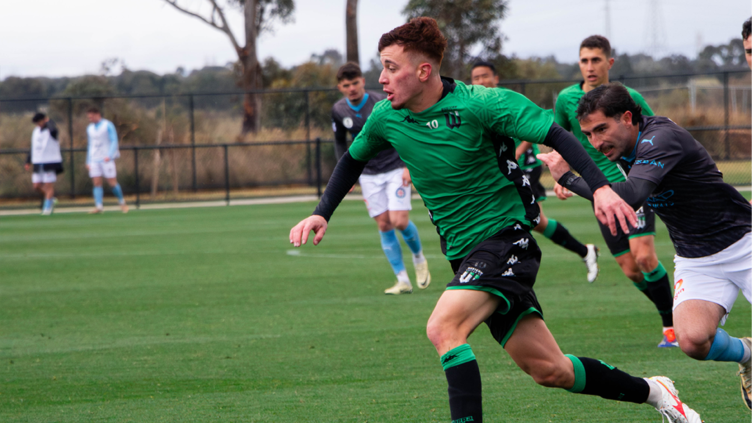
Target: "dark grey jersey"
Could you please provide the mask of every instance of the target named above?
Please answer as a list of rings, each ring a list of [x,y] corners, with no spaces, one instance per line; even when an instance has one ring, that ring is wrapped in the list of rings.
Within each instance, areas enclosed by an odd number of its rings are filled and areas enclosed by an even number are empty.
[[[384,94],[376,92],[367,92],[359,105],[352,105],[346,97],[337,101],[332,108],[332,125],[335,136],[335,151],[338,161],[348,148],[347,139],[347,132],[351,134],[351,142],[356,137],[363,127],[375,104],[386,97]],[[397,152],[393,147],[381,152],[374,158],[369,161],[362,173],[370,175],[383,173],[405,167]]]
[[[637,144],[629,157],[622,158],[621,164],[630,179],[637,178],[658,184],[646,202],[661,218],[669,230],[677,255],[689,258],[703,257],[714,254],[728,247],[752,230],[752,208],[747,200],[734,188],[723,181],[722,174],[704,147],[685,130],[666,117],[642,117]]]

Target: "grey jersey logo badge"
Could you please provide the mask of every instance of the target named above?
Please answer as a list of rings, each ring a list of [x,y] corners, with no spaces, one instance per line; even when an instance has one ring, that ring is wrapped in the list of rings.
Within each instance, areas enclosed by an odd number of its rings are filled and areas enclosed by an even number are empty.
[[[344,117],[342,123],[343,121],[343,125],[348,129],[351,129],[353,126],[353,120],[349,117]]]

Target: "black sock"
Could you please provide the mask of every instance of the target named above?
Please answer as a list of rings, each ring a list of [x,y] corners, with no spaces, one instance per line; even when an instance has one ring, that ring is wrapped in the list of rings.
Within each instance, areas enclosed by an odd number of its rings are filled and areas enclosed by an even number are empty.
[[[648,383],[642,378],[634,377],[616,368],[601,361],[583,357],[577,357],[568,354],[566,355],[573,363],[575,375],[575,384],[568,392],[596,395],[606,399],[637,403],[643,403],[647,400],[650,390]]]
[[[468,344],[464,344],[449,351],[440,358],[444,368],[448,384],[449,401],[452,423],[482,422],[482,400],[480,371],[471,348]]]
[[[667,272],[660,261],[658,265],[652,272],[643,272],[647,284],[646,293],[655,305],[661,317],[664,328],[673,326],[672,310],[673,304],[673,295]]]
[[[587,247],[581,243],[571,235],[564,225],[553,219],[548,219],[548,224],[543,234],[553,242],[575,253],[584,258],[587,254]]]

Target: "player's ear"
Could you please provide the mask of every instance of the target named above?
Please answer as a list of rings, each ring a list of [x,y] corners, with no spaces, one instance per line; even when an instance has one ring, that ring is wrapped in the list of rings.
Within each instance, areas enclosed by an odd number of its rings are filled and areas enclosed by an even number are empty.
[[[430,77],[432,73],[432,66],[431,64],[427,62],[423,62],[418,66],[417,71],[417,75],[421,83],[422,82],[426,82]]]
[[[611,56],[608,60],[609,67],[608,69],[610,70],[612,68],[615,61],[616,60],[612,57]]]
[[[621,119],[622,124],[627,125],[632,125],[632,115],[631,111],[626,111],[622,114]]]

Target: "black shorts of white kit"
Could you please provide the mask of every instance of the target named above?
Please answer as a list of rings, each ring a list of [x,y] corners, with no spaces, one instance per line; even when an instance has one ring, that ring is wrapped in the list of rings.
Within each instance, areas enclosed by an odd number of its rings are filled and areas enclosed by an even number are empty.
[[[617,236],[612,236],[608,226],[602,224],[598,221],[602,235],[611,253],[614,257],[618,257],[629,252],[630,250],[629,240],[635,238],[645,236],[655,236],[655,211],[645,204],[637,211],[638,224],[636,228],[630,228],[630,234],[625,234],[617,222]]]
[[[485,320],[494,338],[503,348],[519,322],[524,316],[533,313],[543,318],[542,309],[533,290],[534,284],[540,264],[541,252],[532,236],[518,224],[504,229],[490,238],[480,243],[464,258],[449,261],[456,276],[447,286],[446,290],[481,290],[497,296],[501,299],[495,312]]]
[[[524,169],[525,175],[528,177],[532,190],[537,202],[545,201],[547,199],[546,190],[540,182],[540,178],[542,174],[542,166],[537,166],[529,169]]]

